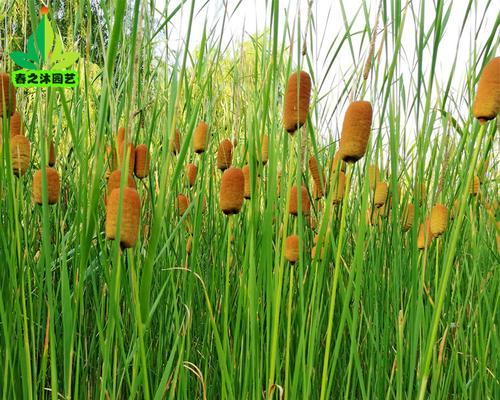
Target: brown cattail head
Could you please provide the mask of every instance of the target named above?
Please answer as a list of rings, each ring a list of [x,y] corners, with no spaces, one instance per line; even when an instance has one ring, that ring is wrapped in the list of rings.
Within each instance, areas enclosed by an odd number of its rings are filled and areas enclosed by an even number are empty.
[[[138,193],[132,188],[127,187],[123,189],[123,198],[120,227],[120,244],[122,248],[130,248],[134,246],[137,240],[139,230],[140,214],[140,199]],[[118,215],[120,202],[120,189],[114,189],[110,194],[106,209],[106,219],[105,226],[106,238],[109,240],[115,240],[117,235]]]
[[[268,161],[269,138],[268,136],[269,135],[264,135],[262,136],[261,149],[261,163],[264,165],[266,165]]]
[[[10,130],[9,128],[10,133],[10,137],[13,137],[19,135],[24,135],[24,127],[20,113],[16,111],[17,112],[14,112],[10,118],[10,124],[9,122]],[[0,119],[0,138],[1,138],[3,127],[3,122],[1,118]]]
[[[447,228],[448,222],[448,208],[441,204],[437,204],[431,209],[430,224],[430,228],[433,235],[435,237],[439,236],[444,233]]]
[[[370,189],[374,190],[376,187],[378,182],[380,182],[380,173],[379,169],[377,165],[370,165],[368,169],[369,181],[369,183]]]
[[[176,199],[176,207],[177,211],[181,217],[184,213],[185,213],[189,205],[189,200],[185,195],[181,194],[179,194]]]
[[[190,187],[193,187],[195,183],[197,175],[197,168],[195,164],[189,163],[186,166],[186,174],[188,181]]]
[[[426,204],[425,203],[427,199],[427,189],[425,184],[423,183],[415,190],[419,190],[419,204],[420,206],[424,204]]]
[[[286,131],[292,134],[306,122],[309,108],[311,89],[311,80],[309,74],[303,70],[290,75],[286,89],[284,99],[283,125]]]
[[[376,186],[374,196],[374,204],[376,207],[380,207],[384,205],[387,199],[388,193],[388,184],[385,182],[379,182]]]
[[[289,235],[285,240],[285,250],[284,254],[286,260],[293,264],[297,262],[299,258],[299,237],[296,235]]]
[[[335,181],[335,175],[333,178],[332,183],[333,197],[332,202],[333,204],[337,204],[341,203],[344,197],[345,192],[346,178],[345,173],[341,171],[339,171],[337,181]]]
[[[0,117],[10,117],[14,112],[16,108],[16,88],[13,86],[10,75],[4,72],[0,72]]]
[[[432,241],[433,237],[433,235],[430,228],[430,221],[428,217],[427,217],[424,222],[420,226],[418,234],[417,243],[417,247],[421,250],[427,247],[429,247]]]
[[[56,161],[56,152],[54,143],[52,139],[51,139],[49,143],[49,151],[48,164],[51,168],[52,167],[55,165]]]
[[[118,143],[118,157],[120,168],[127,158],[128,160],[128,170],[130,174],[134,174],[135,158],[135,149],[133,144],[132,143],[128,143],[125,149],[125,141],[124,143],[123,141]]]
[[[246,166],[243,166],[242,170],[244,177],[244,197],[245,199],[249,199],[251,198],[251,194],[250,175],[250,169],[248,164],[244,165]]]
[[[476,95],[473,106],[473,113],[482,125],[489,120],[494,119],[500,111],[500,57],[495,57],[488,62],[484,68],[479,79]]]
[[[298,189],[295,184],[291,189],[289,201],[289,213],[295,216],[297,216],[299,212],[298,195]],[[307,217],[310,213],[310,201],[306,186],[302,185],[301,190],[301,200],[302,214]]]
[[[111,195],[110,194],[113,190],[118,189],[120,188],[121,172],[121,170],[115,170],[109,175],[107,183],[107,195]],[[131,174],[128,174],[127,179],[126,183],[125,181],[125,186],[131,188],[136,189],[136,185],[133,178]],[[107,201],[107,197],[105,196],[104,200],[106,205]]]
[[[191,253],[192,245],[192,237],[190,234],[186,243],[186,253],[189,255]]]
[[[224,139],[226,140],[221,141],[217,154],[217,168],[223,171],[231,167],[232,161],[232,153],[233,145],[229,139]]]
[[[372,107],[370,102],[366,101],[354,101],[348,107],[344,119],[341,137],[340,140],[339,151],[343,160],[352,163],[357,161],[364,156],[366,149],[370,133],[372,120]]]
[[[135,149],[134,173],[137,178],[142,179],[148,176],[150,167],[150,160],[149,151],[148,147],[144,144],[139,144]]]
[[[245,179],[242,169],[231,167],[224,171],[221,182],[220,195],[220,206],[223,213],[227,215],[239,213],[243,204],[244,198],[244,193]]]
[[[193,148],[194,152],[199,154],[202,153],[206,150],[208,142],[208,125],[204,121],[200,121],[195,129],[193,136]]]
[[[322,180],[320,181],[313,181],[313,197],[316,201],[324,196],[326,182],[326,178],[324,172],[322,175]]]
[[[479,177],[475,175],[473,178],[473,180],[471,183],[470,190],[470,194],[474,196],[478,195],[478,194],[480,190],[480,181]]]
[[[411,228],[413,224],[414,212],[414,207],[412,203],[408,203],[404,211],[403,218],[403,232],[407,232]]]
[[[47,185],[48,201],[48,205],[56,204],[59,198],[60,188],[60,178],[58,172],[54,169],[49,167],[45,169],[46,173]],[[35,202],[40,205],[43,203],[42,198],[42,170],[37,170],[33,177],[33,198]]]
[[[321,179],[319,167],[317,160],[315,156],[311,156],[309,159],[308,163],[310,172],[314,182],[320,182]]]
[[[178,129],[177,128],[172,136],[171,134],[169,145],[170,150],[173,155],[176,155],[180,153],[181,144],[181,140],[180,133]]]
[[[117,133],[116,138],[117,144],[123,143],[126,137],[126,129],[123,127],[119,127]]]
[[[29,166],[30,162],[30,142],[25,136],[21,135],[17,135],[10,140],[10,151],[12,159],[12,166],[14,174],[19,177],[25,174]]]

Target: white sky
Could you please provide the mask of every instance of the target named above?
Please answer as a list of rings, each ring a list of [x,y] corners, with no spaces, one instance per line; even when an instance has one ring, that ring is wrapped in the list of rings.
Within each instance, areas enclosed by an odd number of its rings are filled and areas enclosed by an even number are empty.
[[[368,42],[361,44],[361,35],[354,34],[365,28],[365,16],[362,8],[363,0],[342,0],[346,19],[350,21],[358,14],[351,30],[355,60],[353,60],[347,41],[343,46],[323,86],[318,86],[331,59],[328,49],[333,42],[338,46],[339,38],[347,31],[343,20],[340,0],[313,0],[312,13],[316,26],[316,48],[307,50],[312,57],[318,96],[328,95],[322,101],[327,102],[340,97],[339,91],[344,87],[344,77],[352,71],[353,63],[357,64],[364,63],[368,49]],[[493,0],[489,13],[484,20],[478,38],[473,37],[482,19],[482,13],[489,0],[475,0],[472,10],[472,15],[468,18],[460,44],[458,40],[468,0],[445,0],[445,10],[452,4],[452,9],[439,50],[436,69],[436,84],[443,88],[446,84],[457,53],[457,59],[451,93],[462,94],[472,49],[477,45],[479,54],[500,12],[500,6],[495,6]],[[219,35],[225,2],[228,6],[228,17],[223,39],[225,43],[231,43],[235,49],[242,40],[247,40],[248,36],[262,31],[269,27],[270,1],[260,0],[242,0],[235,12],[234,9],[240,0],[197,0],[190,49],[196,48],[201,39],[205,20],[209,29],[217,23]],[[407,13],[403,38],[402,57],[398,65],[400,76],[409,80],[415,79],[417,61],[415,49],[415,26],[418,19],[421,5],[425,3],[425,28],[429,29],[434,20],[434,0],[412,0],[412,10]],[[179,14],[173,18],[169,31],[169,47],[183,49],[187,30],[191,1],[187,0]],[[280,26],[278,32],[283,33],[283,23],[288,13],[288,21],[294,21],[300,15],[303,36],[308,12],[308,0],[286,0],[280,2]],[[341,109],[336,112],[327,112],[328,117],[317,123],[327,125],[317,128],[323,131],[321,136],[336,135],[341,121],[338,116],[343,114]],[[371,28],[374,24],[379,0],[366,0]],[[430,69],[431,52],[428,48],[424,54],[423,73]],[[158,10],[163,10],[166,0],[158,0],[156,4]],[[169,3],[169,12],[177,5],[178,1]],[[389,47],[388,57],[392,57],[392,48]],[[380,34],[376,46],[377,50],[381,40]],[[392,34],[390,25],[387,33]],[[382,62],[388,62],[384,56]],[[379,29],[383,28],[380,20]],[[389,45],[392,40],[389,35]]]

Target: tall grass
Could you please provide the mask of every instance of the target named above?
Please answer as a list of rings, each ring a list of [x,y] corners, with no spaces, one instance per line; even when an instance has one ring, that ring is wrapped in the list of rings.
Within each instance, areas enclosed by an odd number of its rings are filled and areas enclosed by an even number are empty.
[[[0,376],[1,398],[181,398],[190,399],[325,398],[495,398],[500,397],[498,316],[499,312],[498,185],[498,147],[496,119],[481,126],[473,117],[471,109],[481,68],[499,51],[499,10],[492,1],[362,1],[352,9],[342,0],[333,6],[312,2],[299,14],[293,5],[275,0],[260,3],[266,28],[256,35],[227,38],[224,32],[232,18],[254,2],[169,2],[160,10],[154,2],[114,0],[99,9],[102,25],[87,17],[95,1],[65,2],[63,10],[73,16],[63,34],[66,47],[76,46],[71,35],[86,32],[80,63],[81,84],[77,89],[18,89],[17,102],[31,146],[31,165],[24,176],[13,175],[8,118],[3,118],[0,160],[0,357],[4,364]],[[118,127],[128,127],[127,143],[144,144],[149,151],[150,174],[135,182],[141,203],[139,236],[135,247],[121,250],[119,240],[105,240],[107,174],[111,168],[105,149],[115,149]],[[340,168],[330,168],[338,147],[344,112],[351,101],[371,101],[374,118],[365,156],[346,168],[344,198],[336,198]],[[232,167],[248,166],[250,194],[237,215],[223,215],[219,201],[222,172],[217,168],[217,149],[225,138],[232,142]],[[26,38],[11,37],[12,21],[20,21],[28,36],[38,22],[38,2],[10,0],[0,4],[0,71],[15,69],[7,53],[26,45]],[[307,70],[312,80],[311,106],[306,123],[291,136],[282,126],[284,91],[291,73]],[[61,191],[57,204],[48,206],[47,174],[41,173],[42,205],[33,204],[33,174],[48,164],[51,140],[56,144]],[[421,250],[417,247],[419,228],[437,203],[451,211],[447,229]],[[376,164],[389,192],[382,207],[367,220],[367,211],[376,209],[369,169]],[[312,156],[328,177],[322,180],[324,196],[315,200],[308,161]],[[207,125],[206,151],[196,154],[191,143],[201,120]],[[290,213],[290,191],[305,187],[309,196],[294,196],[298,211],[310,201],[310,213]],[[120,196],[123,200],[130,160],[119,162]],[[404,232],[408,204],[412,204],[412,227]],[[469,194],[476,175],[481,176],[479,195]],[[196,166],[196,179],[186,180],[186,165]],[[186,196],[184,213],[177,212],[178,194]],[[176,49],[173,33],[182,29],[183,44]],[[220,19],[204,16],[215,3]],[[334,35],[322,25],[326,15],[334,26]],[[291,236],[298,249],[290,256],[287,240]],[[170,146],[179,131],[180,147],[173,153]],[[267,163],[262,163],[262,142],[268,143]],[[489,159],[487,172],[477,170]]]

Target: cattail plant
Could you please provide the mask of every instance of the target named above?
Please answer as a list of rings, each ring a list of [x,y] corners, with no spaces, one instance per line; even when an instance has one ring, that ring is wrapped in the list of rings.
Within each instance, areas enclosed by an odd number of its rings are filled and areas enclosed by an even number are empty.
[[[181,144],[181,140],[180,133],[178,129],[176,129],[174,134],[170,136],[169,148],[172,154],[176,155],[180,153]]]
[[[427,247],[429,247],[432,241],[433,237],[430,226],[430,220],[428,216],[420,226],[418,234],[417,243],[417,247],[421,250]]]
[[[29,166],[30,162],[30,142],[25,136],[21,135],[17,135],[10,140],[10,151],[12,159],[12,166],[14,174],[19,177],[25,174]]]
[[[408,203],[404,210],[403,217],[403,232],[407,232],[411,228],[413,224],[414,212],[414,207],[412,203]]]
[[[126,137],[126,129],[123,127],[119,127],[117,133],[116,138],[117,144],[123,143]]]
[[[13,86],[10,75],[4,72],[0,72],[0,117],[9,117],[15,112],[16,106],[16,88]]]
[[[311,89],[311,80],[309,74],[303,70],[290,75],[284,97],[283,124],[286,131],[292,134],[298,129],[303,126],[306,121],[309,109]]]
[[[338,167],[341,171],[345,173],[346,171],[346,164],[342,159],[341,154],[337,151],[334,156],[333,161],[332,159],[331,174],[334,174]]]
[[[189,234],[188,239],[186,243],[186,252],[189,256],[191,254],[192,244],[192,235],[190,235]]]
[[[448,223],[448,209],[444,205],[440,204],[436,204],[431,210],[430,221],[430,230],[434,237],[438,237],[446,231]]]
[[[139,230],[140,214],[140,199],[137,191],[126,186],[123,190],[123,200],[121,209],[120,232],[120,244],[123,249],[133,247],[137,240]],[[117,236],[118,214],[120,206],[120,189],[114,189],[110,194],[106,209],[105,233],[108,240],[115,240]]]
[[[370,189],[374,190],[379,182],[380,182],[380,173],[379,169],[377,165],[370,165],[368,169],[369,183]]]
[[[321,199],[324,195],[325,190],[326,178],[325,174],[323,172],[322,176],[322,180],[320,181],[313,181],[313,197],[316,201],[317,200]]]
[[[476,95],[473,106],[473,114],[481,124],[483,124],[490,120],[494,119],[500,111],[500,57],[495,57],[488,62],[481,73],[477,87]]]
[[[245,178],[242,170],[238,168],[232,167],[224,171],[221,182],[220,195],[220,207],[223,213],[227,215],[236,214],[240,212],[244,199],[244,194]]]
[[[316,157],[311,156],[308,163],[310,172],[313,179],[313,186],[314,198],[317,199],[322,198],[324,194],[325,182],[325,178],[324,173],[320,169]]]
[[[19,135],[24,135],[24,127],[20,113],[16,111],[17,112],[14,112],[10,118],[9,126],[10,126],[9,132],[10,137],[13,137]],[[3,124],[1,118],[0,120],[0,138],[2,134]]]
[[[335,205],[340,204],[344,198],[346,182],[346,176],[344,172],[340,171],[339,172],[337,176],[337,178],[335,181],[335,176],[332,177],[331,182],[331,186],[333,191],[332,202]]]
[[[298,195],[298,189],[296,185],[293,185],[290,192],[289,205],[289,213],[292,215],[297,216],[299,212]],[[301,200],[302,214],[307,217],[310,213],[310,202],[308,194],[307,189],[303,184],[301,187]]]
[[[231,167],[232,161],[232,153],[233,145],[229,139],[224,139],[226,140],[221,141],[217,154],[217,168],[223,171]]]
[[[132,143],[128,143],[125,149],[125,142],[123,141],[118,143],[118,159],[120,164],[120,168],[125,161],[126,160],[128,160],[128,170],[130,174],[134,174],[135,158],[135,148],[133,144]]]
[[[471,182],[470,189],[470,194],[474,196],[476,196],[479,194],[480,190],[480,180],[478,176],[476,174],[473,178],[473,181]]]
[[[189,205],[189,199],[183,194],[179,194],[176,199],[176,208],[179,215],[182,216],[186,211]]]
[[[150,160],[149,151],[147,145],[143,144],[139,144],[135,149],[134,173],[137,178],[141,179],[146,178],[149,174],[150,164]]]
[[[388,194],[388,184],[385,182],[378,182],[375,188],[374,199],[374,205],[377,207],[382,207],[386,202]]]
[[[56,161],[56,152],[54,143],[52,139],[51,139],[49,143],[49,151],[48,164],[51,168],[52,167],[55,165]]]
[[[261,149],[261,160],[260,160],[263,165],[266,165],[268,161],[269,143],[269,139],[268,135],[264,135],[262,136]]]
[[[250,169],[248,164],[246,164],[242,169],[243,174],[244,178],[244,197],[245,199],[249,199],[251,198],[251,194],[250,175]]]
[[[370,133],[372,120],[372,107],[370,102],[366,101],[355,101],[349,105],[344,118],[342,132],[340,140],[339,151],[343,160],[346,162],[354,163],[364,156],[366,149]]]
[[[46,178],[48,199],[48,204],[52,205],[58,202],[60,191],[60,178],[58,172],[54,169],[50,167],[45,169],[46,174]],[[35,202],[40,205],[43,203],[42,198],[42,170],[37,170],[33,177],[33,198]]]
[[[189,163],[186,166],[186,174],[188,182],[190,187],[193,187],[195,183],[197,175],[197,168],[195,164]]]
[[[193,148],[194,152],[200,154],[206,151],[208,143],[208,125],[204,121],[200,121],[195,129],[193,136]]]
[[[107,204],[108,198],[112,191],[116,189],[120,188],[121,174],[121,170],[115,170],[110,173],[107,179],[107,188],[106,193],[104,196],[104,203]],[[131,174],[127,174],[127,180],[124,185],[130,188],[136,189],[136,185],[134,180]]]
[[[293,264],[297,262],[299,258],[299,237],[296,235],[289,235],[285,240],[285,250],[284,254],[286,260]]]

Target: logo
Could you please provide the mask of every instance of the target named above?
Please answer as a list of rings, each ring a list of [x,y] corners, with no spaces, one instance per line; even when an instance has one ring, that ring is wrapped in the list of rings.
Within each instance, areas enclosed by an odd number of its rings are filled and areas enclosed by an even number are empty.
[[[65,52],[63,48],[63,44],[60,33],[54,31],[48,18],[48,8],[44,6],[40,11],[41,19],[35,31],[28,39],[27,48],[27,52],[14,51],[10,53],[11,59],[22,69],[12,72],[12,80],[15,87],[77,87],[79,82],[78,72],[73,70],[68,70],[79,58],[78,52]]]

